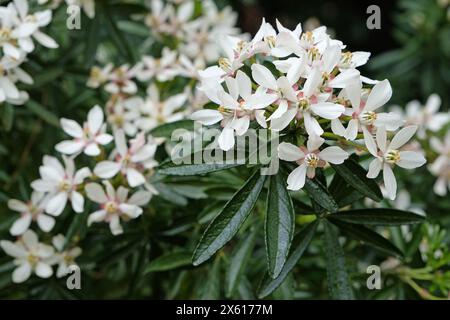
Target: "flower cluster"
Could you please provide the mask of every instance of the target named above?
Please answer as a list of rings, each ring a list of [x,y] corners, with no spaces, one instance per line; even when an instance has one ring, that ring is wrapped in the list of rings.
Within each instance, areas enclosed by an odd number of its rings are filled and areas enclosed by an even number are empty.
[[[4,7],[0,7],[0,103],[6,102],[17,105],[21,105],[28,100],[28,96],[27,92],[19,90],[16,85],[19,82],[27,84],[32,84],[33,80],[31,76],[20,67],[27,58],[27,55],[34,51],[35,47],[35,41],[47,48],[57,48],[58,44],[51,38],[40,30],[49,24],[52,18],[52,11],[48,10],[33,12],[29,12],[28,1],[24,0],[14,0]]]
[[[298,190],[303,187],[306,177],[313,178],[317,167],[322,167],[329,163],[340,164],[354,151],[367,151],[374,159],[370,162],[368,178],[376,178],[382,170],[388,197],[394,199],[396,195],[396,180],[392,170],[394,166],[410,169],[422,166],[425,162],[423,155],[417,152],[407,151],[401,149],[415,134],[417,126],[409,125],[396,132],[406,122],[396,113],[379,111],[391,98],[392,90],[388,80],[378,81],[362,76],[357,69],[368,61],[370,52],[350,52],[342,42],[331,38],[323,26],[310,31],[303,31],[300,23],[294,30],[288,30],[277,20],[277,30],[264,20],[253,40],[247,41],[229,35],[225,41],[225,56],[219,59],[219,64],[200,71],[201,81],[200,89],[218,108],[200,110],[193,113],[190,118],[206,125],[220,123],[222,130],[217,142],[221,149],[227,151],[235,146],[235,137],[244,135],[253,121],[257,126],[284,134],[294,131],[307,140],[306,144],[294,145],[286,142],[279,145],[279,159],[296,162],[299,167],[288,176],[288,189]],[[347,150],[336,145],[320,149],[326,138],[339,141]]]

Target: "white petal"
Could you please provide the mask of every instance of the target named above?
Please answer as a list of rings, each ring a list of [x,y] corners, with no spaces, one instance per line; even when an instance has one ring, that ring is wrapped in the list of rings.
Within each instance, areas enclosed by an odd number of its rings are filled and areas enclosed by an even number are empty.
[[[319,136],[315,134],[310,134],[307,143],[307,148],[309,152],[312,152],[319,149],[320,146],[324,143],[325,139],[324,139]]]
[[[232,119],[234,120],[230,123],[230,127],[234,129],[236,134],[236,135],[240,136],[246,133],[249,127],[250,123],[250,118],[247,116],[243,116],[245,117],[238,118]]]
[[[310,135],[315,135],[319,136],[323,134],[324,131],[323,130],[317,120],[313,117],[311,115],[309,112],[305,112],[304,115],[304,120],[305,128],[309,136]]]
[[[111,232],[114,235],[118,235],[123,233],[123,230],[120,224],[120,220],[119,216],[115,215],[111,217],[110,224],[109,224]]]
[[[265,66],[258,64],[253,64],[251,68],[252,72],[252,76],[253,78],[259,85],[269,89],[276,90],[277,88],[277,83],[275,78],[269,69],[268,70]]]
[[[95,166],[94,170],[94,174],[104,179],[108,179],[113,177],[118,173],[121,168],[121,164],[116,162],[110,161],[102,161]]]
[[[234,129],[225,127],[219,136],[218,140],[219,146],[222,150],[227,151],[233,148],[234,144],[235,144],[234,133]]]
[[[372,179],[376,178],[379,174],[381,170],[382,166],[382,161],[378,158],[374,158],[369,165],[369,169],[367,175],[366,175],[367,177]]]
[[[271,120],[270,125],[271,130],[278,131],[280,131],[287,127],[290,123],[295,117],[297,113],[297,108],[293,108],[288,110],[280,117]]]
[[[356,119],[351,119],[348,124],[347,128],[346,128],[344,136],[346,139],[351,141],[356,139],[358,133],[359,125],[359,121]]]
[[[98,143],[92,142],[94,143],[89,143],[84,150],[84,153],[89,156],[98,156],[101,152],[97,144]]]
[[[290,143],[282,142],[278,147],[278,156],[281,160],[290,161],[296,161],[300,159],[305,157],[304,151],[303,153],[300,148]]]
[[[350,155],[339,147],[335,146],[331,146],[326,148],[319,152],[319,158],[323,160],[327,161],[330,163],[336,164],[340,164],[344,162],[349,156]]]
[[[12,257],[17,258],[21,258],[27,256],[27,252],[23,246],[15,244],[15,243],[9,241],[3,240],[1,241],[0,242],[0,246],[5,252],[7,254]]]
[[[83,130],[81,126],[75,121],[69,119],[61,118],[60,122],[62,129],[63,127],[64,132],[73,137],[77,138],[81,138],[83,135]]]
[[[85,142],[81,140],[65,140],[55,145],[55,149],[59,152],[63,154],[71,155],[80,152],[83,148],[85,144]]]
[[[71,195],[71,199],[72,207],[75,212],[79,213],[83,212],[84,206],[84,199],[82,195],[78,192],[77,191],[73,191]]]
[[[400,154],[400,159],[396,164],[401,167],[407,169],[413,169],[421,166],[425,164],[426,160],[422,154],[417,152],[409,151],[402,151],[398,154]]]
[[[383,80],[377,84],[373,87],[366,102],[366,104],[364,110],[367,111],[372,111],[382,106],[387,102],[389,101],[392,95],[392,89],[390,84],[388,80]]]
[[[49,278],[53,273],[53,271],[51,267],[47,264],[42,262],[38,262],[35,268],[36,275],[40,277],[41,278]]]
[[[24,202],[14,199],[10,199],[7,204],[9,209],[19,212],[27,212],[28,210],[28,206]]]
[[[147,204],[150,200],[152,196],[152,193],[145,191],[141,191],[143,190],[136,192],[129,198],[128,203],[131,204],[138,206],[143,206]]]
[[[306,171],[307,167],[306,164],[302,164],[289,174],[287,181],[288,184],[287,189],[292,190],[298,190],[302,188],[304,186],[306,178]]]
[[[37,246],[39,242],[38,243],[38,238],[35,232],[31,230],[28,230],[23,234],[22,239],[23,242],[27,248],[33,248]]]
[[[244,100],[246,100],[250,97],[252,89],[251,82],[250,78],[243,72],[239,70],[236,75],[236,79],[238,84],[240,97],[241,96]]]
[[[22,235],[25,231],[27,231],[31,223],[32,219],[32,218],[31,214],[25,214],[14,222],[10,229],[10,231],[11,235],[16,236]]]
[[[50,37],[47,35],[39,31],[37,31],[33,33],[33,37],[42,45],[48,48],[53,48],[51,49],[57,48],[59,47],[55,40]]]
[[[384,183],[389,199],[394,200],[396,196],[397,184],[395,177],[391,168],[388,163],[387,165],[385,162],[383,169],[383,175]]]
[[[380,150],[384,153],[386,152],[387,142],[387,135],[385,127],[379,127],[376,133],[376,142]]]
[[[342,72],[330,81],[328,82],[328,86],[331,88],[345,88],[354,83],[356,83],[360,82],[360,73],[358,70],[354,69],[347,69]]]
[[[102,109],[97,105],[96,105],[89,111],[88,116],[88,126],[91,133],[96,134],[100,129],[103,123],[104,116],[103,113]]]
[[[48,232],[52,230],[55,224],[55,220],[54,218],[44,214],[40,214],[37,218],[37,223],[40,229],[45,232]]]
[[[30,277],[32,268],[31,269],[31,265],[27,262],[26,262],[15,269],[12,275],[12,281],[15,283],[22,283],[28,279]]]
[[[100,204],[108,202],[108,198],[100,184],[96,183],[87,183],[85,187],[86,194],[88,198],[92,201]]]
[[[204,125],[211,125],[216,123],[222,120],[223,118],[222,114],[219,111],[215,110],[207,109],[203,109],[205,110],[199,110],[193,113],[190,117],[191,120],[197,121]]]
[[[105,145],[109,143],[113,140],[113,136],[109,134],[101,134],[96,137],[95,136],[95,140],[98,144],[102,145]]]
[[[131,187],[136,187],[145,183],[145,177],[140,172],[135,169],[132,168],[128,168],[126,174],[128,183],[130,186]]]
[[[374,139],[372,135],[364,125],[362,128],[364,137],[364,141],[366,146],[368,150],[373,156],[377,157],[377,146]]]
[[[52,197],[47,204],[46,209],[45,207],[45,212],[54,216],[58,216],[61,214],[65,207],[67,202],[67,193],[65,192],[59,192],[59,193]]]
[[[409,126],[402,129],[397,133],[396,134],[389,145],[388,149],[397,149],[401,147],[405,144],[413,137],[416,132],[418,127],[416,126]]]
[[[345,110],[344,106],[338,104],[327,102],[324,102],[320,103],[314,104],[310,106],[311,110],[317,115],[323,118],[328,119],[335,119],[339,117]]]
[[[99,222],[104,220],[107,214],[105,210],[99,210],[90,214],[88,218],[87,225],[89,226],[94,222]]]

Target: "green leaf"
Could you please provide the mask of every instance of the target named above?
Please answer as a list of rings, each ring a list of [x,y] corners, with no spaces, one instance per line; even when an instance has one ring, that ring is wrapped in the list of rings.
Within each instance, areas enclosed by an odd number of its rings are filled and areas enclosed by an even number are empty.
[[[313,179],[306,178],[304,189],[311,198],[321,207],[325,209],[330,212],[336,212],[339,210],[339,206],[324,185],[317,180]]]
[[[258,296],[260,299],[265,297],[270,294],[280,286],[283,282],[287,276],[295,266],[309,244],[316,230],[318,224],[316,220],[301,230],[298,234],[294,236],[293,242],[291,248],[293,248],[279,275],[274,279],[271,278],[267,272],[261,283],[258,290]]]
[[[233,255],[230,264],[227,275],[227,279],[226,296],[231,297],[241,279],[246,265],[251,255],[254,245],[255,238],[258,230],[256,227],[253,232],[244,240]]]
[[[175,175],[180,176],[197,175],[209,173],[222,170],[228,169],[239,166],[244,165],[241,163],[213,163],[191,164],[181,164],[177,165],[172,162],[169,162],[162,165],[158,168],[158,173],[166,175]]]
[[[1,128],[6,131],[10,131],[12,129],[14,117],[14,108],[11,104],[7,103],[3,104],[2,106],[0,102],[0,108]]]
[[[360,225],[351,224],[331,218],[328,219],[340,229],[350,236],[369,245],[386,253],[395,256],[402,257],[403,253],[393,244],[389,241],[374,231],[364,226]]]
[[[171,138],[172,132],[177,129],[184,129],[190,131],[194,130],[194,121],[190,120],[181,120],[173,122],[164,124],[159,126],[155,128],[150,131],[150,134],[155,137],[160,137]]]
[[[409,224],[414,224],[423,222],[425,219],[424,217],[414,213],[395,209],[387,208],[377,208],[373,209],[360,209],[354,210],[344,211],[337,213],[331,214],[330,217],[336,219],[350,223],[357,224],[372,225],[395,226]]]
[[[280,170],[276,175],[271,175],[267,200],[267,209],[265,225],[265,236],[266,250],[268,265],[268,271],[272,278],[276,278],[281,271],[286,261],[293,236],[295,228],[295,218],[292,201],[286,187],[286,179]]]
[[[258,169],[247,181],[241,189],[236,192],[233,196],[226,204],[222,210],[214,219],[207,228],[200,241],[193,255],[193,264],[196,266],[207,260],[226,244],[237,232],[252,210],[256,202],[263,187],[266,177],[261,175]]]
[[[367,171],[358,164],[358,163],[351,159],[347,159],[343,164],[337,165],[332,164],[333,169],[351,186],[358,191],[364,195],[378,202],[382,200],[383,198],[381,191],[374,179],[370,179],[366,177]]]
[[[345,258],[343,250],[339,243],[338,234],[335,226],[326,221],[325,220],[324,244],[326,259],[327,279],[329,292],[332,299],[345,300],[349,300],[354,299],[345,264]]]
[[[40,104],[32,100],[28,100],[25,104],[28,110],[29,110],[42,119],[48,123],[54,126],[59,127],[59,121],[58,117],[48,110],[43,106]]]
[[[218,256],[214,261],[209,271],[208,276],[203,287],[203,291],[201,297],[202,300],[215,300],[220,298],[220,287],[221,279],[220,275],[221,265],[221,260]]]
[[[187,251],[179,251],[177,252],[173,252],[165,254],[157,258],[150,263],[145,270],[144,273],[155,272],[165,271],[174,269],[182,266],[191,265],[191,253]]]

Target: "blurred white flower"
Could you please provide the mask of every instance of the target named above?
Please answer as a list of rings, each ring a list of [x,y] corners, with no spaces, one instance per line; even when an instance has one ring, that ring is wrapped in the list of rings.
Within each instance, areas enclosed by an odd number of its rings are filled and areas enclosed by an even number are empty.
[[[124,232],[120,223],[121,219],[125,221],[136,218],[141,215],[143,211],[140,206],[147,204],[151,197],[151,193],[146,191],[137,191],[128,199],[128,195],[129,190],[120,185],[116,191],[108,180],[104,182],[106,193],[101,185],[97,183],[88,183],[85,188],[87,197],[94,202],[100,204],[100,210],[91,213],[88,218],[88,225],[90,225],[94,222],[99,222],[103,221],[108,223],[112,234],[117,235]]]
[[[52,238],[52,243],[56,251],[51,260],[53,264],[59,264],[55,275],[59,278],[66,276],[70,271],[70,267],[77,265],[75,261],[76,258],[81,255],[82,251],[80,247],[74,247],[67,249],[65,249],[66,244],[67,240],[62,234],[58,234]]]
[[[15,243],[4,240],[0,241],[0,247],[10,256],[15,258],[14,263],[17,266],[12,275],[12,279],[14,283],[21,283],[27,280],[33,272],[40,278],[48,278],[54,273],[48,261],[54,253],[53,247],[40,243],[36,234],[31,230],[27,230]]]
[[[27,231],[30,226],[32,221],[36,221],[39,227],[42,231],[47,232],[51,231],[55,224],[55,220],[53,217],[46,215],[44,211],[48,201],[48,197],[44,193],[40,192],[34,191],[31,196],[31,200],[26,203],[15,199],[8,200],[8,207],[12,210],[19,212],[22,216],[16,220],[11,227],[10,230],[11,235],[16,236],[20,235]]]
[[[430,141],[431,147],[438,155],[438,156],[433,163],[428,166],[430,172],[438,178],[434,185],[434,192],[441,196],[445,196],[450,188],[450,131],[448,131],[442,142],[436,137],[432,137]]]

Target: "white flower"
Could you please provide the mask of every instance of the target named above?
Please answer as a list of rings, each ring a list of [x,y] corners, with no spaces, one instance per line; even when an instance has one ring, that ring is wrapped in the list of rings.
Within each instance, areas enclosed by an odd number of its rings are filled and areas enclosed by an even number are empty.
[[[120,186],[116,191],[108,181],[104,181],[106,193],[100,184],[96,183],[90,183],[86,185],[86,193],[88,198],[94,202],[100,204],[101,209],[90,214],[88,218],[88,225],[90,225],[94,222],[99,222],[103,221],[109,223],[110,229],[113,235],[117,235],[123,232],[120,222],[121,219],[125,221],[136,218],[141,215],[143,211],[140,206],[147,204],[151,197],[151,193],[146,191],[139,191],[135,193],[128,199],[128,189]]]
[[[219,105],[218,110],[201,110],[194,112],[191,116],[192,120],[198,121],[204,125],[211,125],[220,121],[223,129],[218,139],[219,146],[222,150],[227,151],[231,149],[235,143],[234,135],[242,136],[248,129],[251,120],[256,119],[261,126],[265,128],[264,110],[260,110],[274,102],[277,98],[277,94],[267,94],[262,90],[258,90],[252,94],[252,86],[250,78],[240,70],[236,73],[236,78],[229,77],[225,79],[227,85],[228,93],[224,91],[221,86],[204,91],[206,95]]]
[[[47,260],[53,255],[54,251],[53,247],[40,243],[36,234],[32,231],[28,229],[15,243],[4,240],[0,241],[0,247],[10,256],[15,258],[14,263],[17,267],[12,274],[12,279],[14,283],[21,283],[27,280],[33,272],[40,278],[48,278],[53,274],[53,270]]]
[[[110,93],[113,94],[123,93],[128,94],[135,94],[137,91],[137,87],[136,83],[131,80],[135,75],[136,70],[130,69],[128,65],[123,65],[113,70],[108,79],[110,82],[105,86],[105,90]]]
[[[123,129],[128,136],[135,136],[138,131],[138,128],[135,122],[141,118],[140,108],[140,104],[143,103],[142,98],[133,96],[126,99],[117,98],[119,99],[111,100],[107,107],[108,114],[107,118],[107,122],[112,126],[112,131],[114,132],[119,129]]]
[[[115,134],[115,142],[117,154],[113,153],[115,156],[115,161],[103,161],[97,164],[94,170],[94,174],[104,179],[110,179],[120,172],[124,176],[125,176],[130,187],[136,187],[145,183],[146,181],[143,172],[156,166],[157,162],[153,158],[157,148],[156,142],[152,141],[147,141],[143,132],[137,135],[136,138],[130,140],[130,147],[127,146],[127,142],[123,130],[117,130]]]
[[[443,141],[440,141],[437,137],[432,137],[430,141],[431,147],[434,151],[438,153],[438,157],[436,159],[429,167],[430,172],[438,178],[434,186],[434,192],[440,196],[444,196],[447,194],[447,190],[450,189],[450,131],[448,131]]]
[[[97,88],[104,84],[105,83],[110,79],[112,70],[113,70],[113,64],[109,63],[105,67],[101,68],[96,66],[92,67],[90,72],[90,76],[87,83],[87,86],[93,88]]]
[[[388,80],[383,80],[374,86],[371,90],[365,102],[361,100],[362,84],[360,81],[346,86],[345,92],[352,105],[350,112],[351,119],[348,124],[347,128],[344,128],[341,122],[337,120],[332,121],[332,129],[334,133],[342,136],[349,140],[355,140],[359,130],[362,130],[365,139],[371,135],[372,126],[378,127],[383,126],[390,131],[396,131],[404,122],[395,112],[385,113],[376,113],[375,111],[384,105],[392,97],[392,89]]]
[[[96,156],[100,154],[100,150],[99,145],[105,145],[111,142],[113,138],[110,134],[105,133],[106,126],[103,122],[104,118],[103,111],[99,106],[95,106],[89,111],[87,120],[82,127],[79,124],[73,120],[63,118],[60,120],[61,126],[66,133],[75,138],[72,140],[66,140],[59,143],[54,148],[59,152],[70,155],[78,153],[82,151],[87,155],[92,156]]]
[[[287,182],[289,190],[299,190],[304,186],[306,177],[307,175],[311,180],[315,175],[315,168],[325,166],[327,161],[334,164],[341,164],[350,155],[339,147],[335,146],[327,147],[319,151],[319,147],[324,143],[324,139],[315,135],[310,135],[307,144],[306,149],[304,146],[298,147],[292,144],[283,142],[278,147],[278,155],[280,159],[287,161],[295,161],[299,166],[289,174]]]
[[[141,81],[148,81],[154,78],[162,82],[171,80],[178,75],[178,71],[174,67],[177,62],[177,52],[165,47],[162,51],[161,58],[156,58],[152,56],[143,56],[140,62],[135,67],[137,79]]]
[[[399,149],[409,141],[414,135],[417,130],[417,126],[408,126],[398,131],[390,142],[387,139],[386,129],[383,127],[378,128],[376,135],[376,143],[371,135],[368,135],[366,141],[369,152],[375,157],[370,164],[367,176],[369,178],[376,178],[382,169],[383,173],[383,178],[388,197],[392,200],[394,200],[396,196],[397,185],[395,177],[393,173],[392,167],[396,165],[406,169],[413,169],[422,166],[426,161],[423,155],[420,153],[412,151],[400,151]]]
[[[48,201],[48,197],[46,197],[44,193],[40,192],[34,191],[31,196],[31,200],[27,203],[14,199],[8,200],[8,207],[12,210],[19,212],[22,216],[14,222],[10,229],[11,235],[16,236],[20,235],[27,231],[30,226],[32,221],[36,221],[40,229],[46,232],[51,231],[55,224],[55,219],[45,214],[44,211]]]
[[[77,190],[78,185],[82,184],[84,180],[91,175],[91,171],[86,167],[76,171],[73,159],[63,156],[65,167],[55,158],[50,156],[44,156],[43,165],[39,169],[41,178],[32,182],[31,187],[37,191],[49,193],[49,199],[45,209],[45,212],[54,216],[59,216],[64,209],[68,200],[70,199],[73,210],[78,213],[83,212],[84,202],[84,198]]]
[[[75,261],[76,258],[81,255],[82,251],[80,247],[73,247],[68,249],[64,249],[66,244],[67,240],[62,234],[58,234],[52,238],[52,243],[56,251],[52,259],[55,264],[59,264],[55,275],[59,278],[66,276],[70,271],[70,266],[74,266],[77,265]]]

